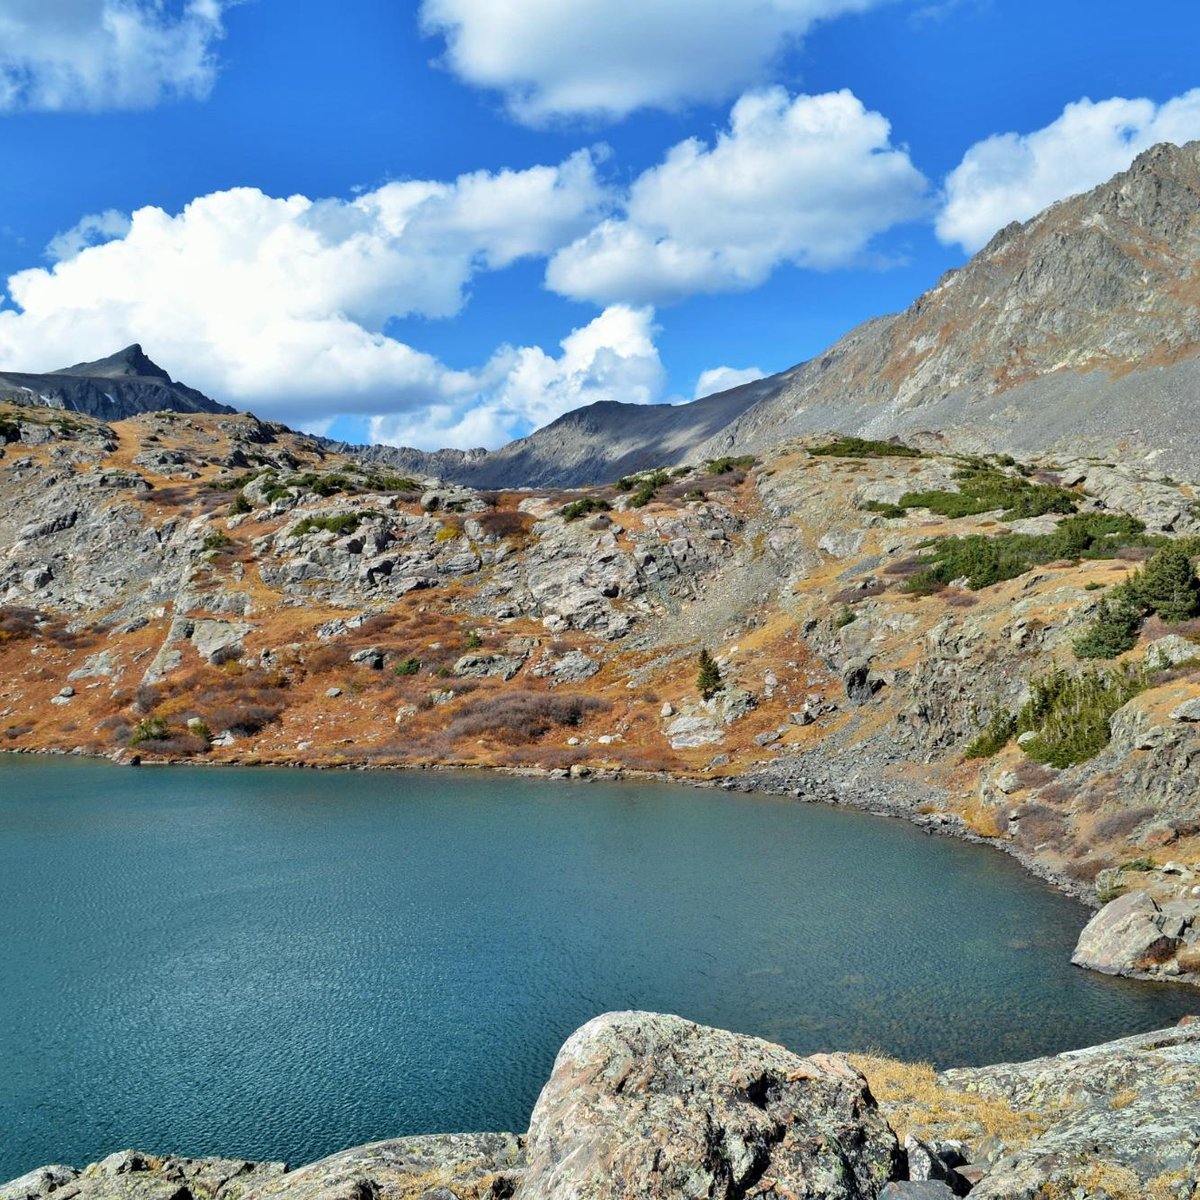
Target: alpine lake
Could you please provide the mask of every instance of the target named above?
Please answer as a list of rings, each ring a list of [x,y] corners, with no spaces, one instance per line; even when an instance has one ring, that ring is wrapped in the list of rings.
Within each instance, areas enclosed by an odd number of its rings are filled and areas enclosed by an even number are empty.
[[[0,756],[0,878],[3,882],[3,965],[0,982],[0,1180],[53,1161],[81,1165],[120,1148],[306,1162],[350,1145],[409,1133],[523,1129],[561,1041],[585,1020],[610,1009],[652,1009],[767,1038],[799,1052],[873,1049],[942,1066],[1028,1058],[1171,1024],[1196,1004],[1191,990],[1103,977],[1071,967],[1068,959],[1088,912],[992,849],[929,836],[915,826],[854,811],[666,784],[555,782],[477,773],[119,767],[75,759]]]

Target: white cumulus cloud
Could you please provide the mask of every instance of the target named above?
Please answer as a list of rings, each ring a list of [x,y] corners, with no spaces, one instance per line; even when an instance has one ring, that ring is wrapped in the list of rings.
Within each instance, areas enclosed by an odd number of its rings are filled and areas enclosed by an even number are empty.
[[[1200,89],[1195,89],[1159,105],[1148,99],[1114,98],[1098,102],[1085,99],[1067,105],[1061,115],[1047,126],[1028,134],[1009,133],[994,135],[973,145],[946,179],[944,202],[936,222],[937,235],[944,243],[957,243],[970,253],[984,245],[997,230],[1012,221],[1029,219],[1053,202],[1086,191],[1128,167],[1137,154],[1159,142],[1183,143],[1200,137]]]
[[[215,45],[222,35],[222,0],[0,0],[0,112],[20,110],[95,110],[148,108],[165,99],[203,97],[210,91],[216,75]]]
[[[429,448],[445,446],[496,446],[546,424],[572,409],[606,399],[646,405],[660,400],[667,379],[654,341],[654,310],[614,304],[562,340],[557,358],[538,347],[501,348],[484,368],[470,374],[469,382],[457,395],[411,412],[373,417],[370,427],[372,441]]]
[[[765,374],[759,367],[753,367],[740,369],[727,366],[721,366],[703,371],[698,378],[693,398],[699,399],[765,378]]]
[[[644,172],[632,185],[621,216],[606,219],[551,259],[546,283],[562,295],[601,302],[663,303],[696,293],[746,289],[758,285],[781,263],[824,269],[846,265],[863,256],[873,235],[925,212],[927,183],[904,149],[891,145],[889,121],[868,109],[849,91],[791,98],[781,87],[745,94],[732,108],[729,125],[711,146],[693,137],[671,148],[662,163]]]
[[[654,346],[652,312],[612,307],[564,340],[558,358],[535,348],[503,348],[477,369],[457,370],[391,336],[386,327],[397,316],[448,317],[462,309],[472,277],[529,256],[544,257],[592,225],[608,199],[586,151],[556,166],[466,175],[451,182],[394,182],[350,200],[273,197],[248,187],[197,197],[177,214],[153,207],[86,218],[51,244],[52,266],[21,271],[7,279],[9,303],[0,309],[0,366],[39,371],[100,356],[136,340],[178,377],[220,399],[309,426],[335,413],[408,415],[395,424],[414,443],[429,447],[445,433],[493,445],[595,398],[654,401],[662,390],[662,369]]]
[[[513,115],[531,124],[569,115],[619,117],[641,107],[673,108],[690,101],[719,101],[762,81],[777,56],[819,21],[872,8],[887,0],[757,0],[749,5],[722,0],[643,0],[630,4],[589,0],[424,0],[421,11],[424,29],[445,37],[447,64],[464,82],[502,92]]]

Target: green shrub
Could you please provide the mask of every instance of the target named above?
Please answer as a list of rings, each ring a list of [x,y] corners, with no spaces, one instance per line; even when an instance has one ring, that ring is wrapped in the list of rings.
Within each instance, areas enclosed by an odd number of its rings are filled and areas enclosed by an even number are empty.
[[[709,699],[724,687],[720,668],[707,649],[703,648],[700,652],[698,663],[697,690],[703,699]]]
[[[393,669],[395,675],[400,677],[416,675],[420,670],[422,663],[420,659],[410,656],[397,663]]]
[[[253,507],[243,492],[239,491],[231,503],[229,509],[229,516],[235,516],[251,512]]]
[[[565,505],[560,509],[559,514],[565,521],[569,523],[580,519],[586,515],[597,512],[606,512],[611,510],[610,502],[601,498],[589,496],[571,502]]]
[[[897,518],[906,516],[908,510],[897,504],[872,500],[864,502],[859,508],[864,511],[880,514],[888,518]]]
[[[1118,869],[1121,872],[1134,872],[1143,873],[1152,871],[1157,868],[1157,864],[1153,859],[1148,856],[1141,856],[1123,863]]]
[[[1021,575],[1036,565],[1066,558],[1110,558],[1122,547],[1147,544],[1143,524],[1135,518],[1122,514],[1089,514],[1068,515],[1053,532],[1037,535],[1007,533],[990,536],[976,534],[936,539],[925,547],[925,571],[910,579],[904,590],[920,594],[965,576],[971,589],[976,590]]]
[[[132,747],[150,741],[160,741],[166,739],[169,734],[169,727],[166,720],[160,717],[148,717],[139,722],[130,737],[128,744]]]
[[[464,642],[465,648],[469,651],[478,649],[482,647],[483,643],[482,639],[476,630],[471,630],[467,635]]]
[[[749,454],[740,456],[725,456],[707,461],[705,465],[706,472],[711,475],[723,475],[735,470],[743,470],[748,469],[756,463],[756,456]]]
[[[818,456],[847,457],[905,457],[914,458],[923,456],[921,451],[898,442],[869,440],[851,436],[841,436],[829,443],[809,450],[810,454]]]
[[[856,620],[856,613],[848,606],[844,606],[835,619],[835,628],[842,628],[852,623]]]
[[[1017,717],[1007,710],[998,710],[993,715],[986,726],[966,748],[963,755],[964,759],[970,760],[990,758],[999,753],[1008,743],[1016,731]]]
[[[682,498],[686,501],[703,501],[707,498],[704,491],[698,488],[692,488],[685,492]]]
[[[386,474],[370,473],[364,477],[363,486],[365,490],[379,493],[413,492],[419,490],[419,484],[411,478]]]
[[[959,491],[936,490],[907,493],[900,498],[898,506],[905,509],[924,508],[950,519],[956,519],[1002,509],[1001,520],[1010,521],[1054,513],[1070,514],[1076,511],[1078,498],[1072,491],[1053,485],[1032,483],[1023,477],[989,467],[968,466],[955,471],[955,478],[959,485]]]
[[[203,540],[201,548],[205,551],[219,550],[231,544],[231,539],[223,532],[218,530],[207,534]]]
[[[324,517],[305,517],[289,531],[289,537],[300,537],[315,531],[327,531],[339,536],[355,532],[361,523],[364,514],[353,512]]]
[[[1088,760],[1105,748],[1111,739],[1111,716],[1147,687],[1143,672],[1127,666],[1107,671],[1088,671],[1076,676],[1060,670],[1032,681],[1032,695],[1017,717],[1016,733],[1035,732],[1037,736],[1023,746],[1025,753],[1034,760],[1060,770]]]

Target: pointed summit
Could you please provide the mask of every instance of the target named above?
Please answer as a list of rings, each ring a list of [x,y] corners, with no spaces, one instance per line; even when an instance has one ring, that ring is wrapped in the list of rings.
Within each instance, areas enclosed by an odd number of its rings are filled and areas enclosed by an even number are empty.
[[[169,374],[147,357],[139,343],[135,343],[101,360],[82,363],[50,372],[55,375],[83,376],[93,378],[117,378],[130,377],[155,379],[168,383],[172,382]]]
[[[80,412],[107,421],[119,420],[144,412],[157,411],[231,413],[235,410],[212,400],[197,390],[172,380],[169,374],[148,357],[136,342],[103,359],[81,363],[44,374],[0,372],[0,401]]]

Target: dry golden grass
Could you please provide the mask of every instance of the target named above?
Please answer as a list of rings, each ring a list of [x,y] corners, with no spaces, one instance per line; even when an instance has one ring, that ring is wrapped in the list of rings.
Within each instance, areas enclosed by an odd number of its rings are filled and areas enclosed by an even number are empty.
[[[1001,1098],[945,1087],[938,1082],[934,1068],[928,1063],[904,1063],[876,1054],[849,1055],[851,1063],[863,1073],[898,1137],[902,1139],[910,1132],[918,1136],[970,1140],[994,1136],[1012,1150],[1021,1148],[1045,1131],[1058,1115],[1058,1110],[1048,1107],[1036,1113],[1017,1109]]]
[[[1008,831],[1006,810],[976,802],[970,802],[963,807],[961,814],[967,827],[979,836],[990,839],[1005,837]]]

